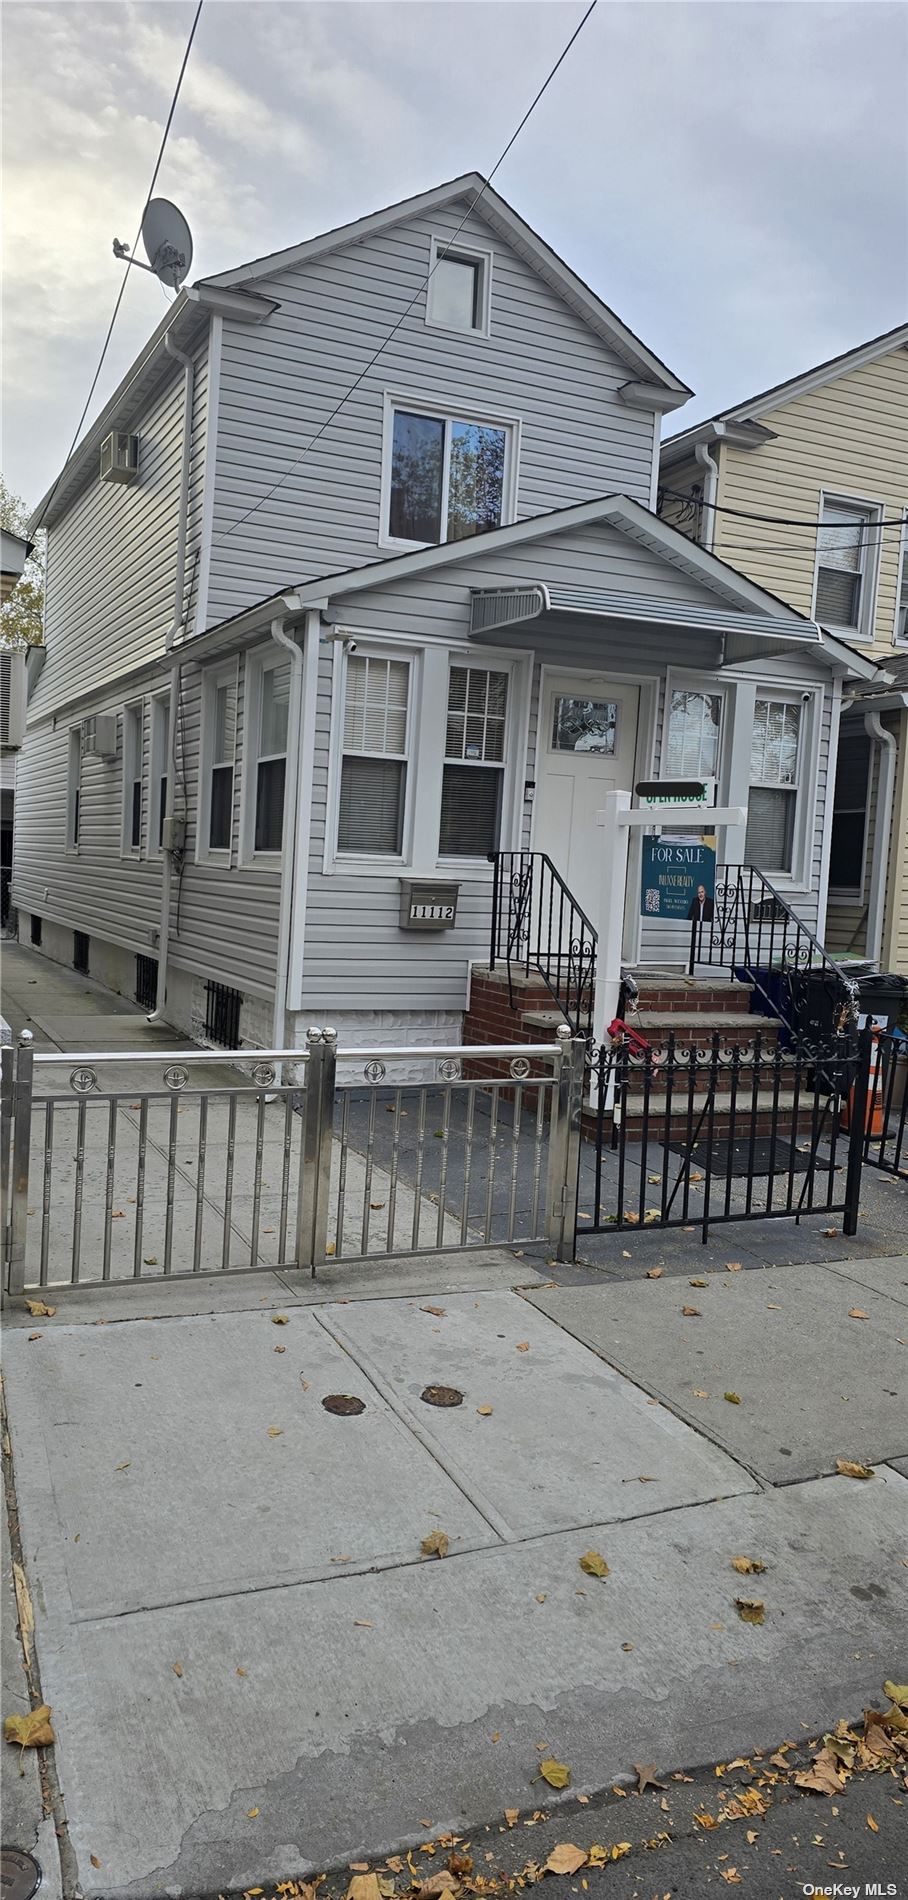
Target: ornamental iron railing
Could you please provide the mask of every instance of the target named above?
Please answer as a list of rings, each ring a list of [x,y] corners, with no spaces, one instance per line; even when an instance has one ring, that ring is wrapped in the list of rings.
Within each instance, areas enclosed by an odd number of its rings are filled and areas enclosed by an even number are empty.
[[[753,1007],[782,1023],[787,1041],[825,1046],[833,1036],[854,1031],[858,1010],[858,987],[761,871],[749,866],[718,867],[711,918],[692,922],[688,972],[724,970],[731,979],[747,980],[753,987]]]
[[[596,929],[576,900],[548,854],[526,850],[492,853],[494,867],[490,967],[505,966],[508,977],[510,1005],[515,1007],[514,980],[517,974],[540,976],[574,1035],[589,1038],[591,1032],[597,937]]]

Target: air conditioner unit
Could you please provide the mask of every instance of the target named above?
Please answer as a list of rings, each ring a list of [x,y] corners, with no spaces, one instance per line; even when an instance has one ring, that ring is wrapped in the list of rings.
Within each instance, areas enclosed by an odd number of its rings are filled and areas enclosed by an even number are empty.
[[[100,481],[109,483],[134,484],[138,477],[138,463],[139,439],[137,435],[114,431],[102,442],[100,453]]]
[[[117,718],[115,714],[100,714],[85,718],[81,724],[81,753],[83,757],[93,757],[105,759],[115,758],[117,754]]]

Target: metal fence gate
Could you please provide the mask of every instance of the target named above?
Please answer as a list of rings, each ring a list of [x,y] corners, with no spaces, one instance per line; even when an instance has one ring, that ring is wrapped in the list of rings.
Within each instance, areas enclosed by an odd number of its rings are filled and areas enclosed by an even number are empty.
[[[334,1030],[310,1030],[305,1048],[290,1051],[194,1050],[170,1054],[34,1052],[29,1031],[2,1053],[3,1288],[12,1295],[43,1287],[86,1286],[260,1269],[316,1269],[332,1258],[351,1260],[545,1239],[558,1258],[572,1256],[585,1044],[564,1028],[551,1044],[339,1050]],[[416,1062],[430,1080],[394,1079]]]
[[[718,1030],[698,1046],[676,1046],[673,1034],[659,1050],[629,1037],[597,1049],[592,1067],[590,1125],[592,1160],[582,1164],[578,1233],[650,1226],[700,1228],[703,1241],[715,1223],[825,1214],[841,1216],[844,1233],[856,1232],[862,1167],[872,1136],[870,1072],[873,1039],[869,1031],[831,1037],[824,1047],[782,1046],[776,1038],[757,1034],[749,1043],[727,1048]]]

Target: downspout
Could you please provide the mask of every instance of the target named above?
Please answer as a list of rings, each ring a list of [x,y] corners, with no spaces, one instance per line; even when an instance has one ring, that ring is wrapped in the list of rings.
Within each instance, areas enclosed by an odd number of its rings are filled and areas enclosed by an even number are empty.
[[[867,733],[881,748],[876,804],[876,820],[867,923],[866,955],[878,963],[881,955],[896,765],[897,745],[895,736],[883,727],[879,711],[867,711],[864,717],[864,726]]]
[[[162,855],[162,877],[155,1009],[147,1018],[151,1023],[162,1019],[166,1000],[174,847],[171,838],[176,775],[177,729],[180,705],[181,668],[178,664],[171,672],[168,724],[168,749]],[[188,518],[188,498],[191,464],[194,385],[194,366],[191,358],[176,345],[169,331],[164,338],[166,352],[184,366],[183,438],[173,607],[172,619],[165,638],[165,652],[170,653],[183,626],[183,606]],[[185,849],[185,813],[181,851]]]
[[[296,882],[296,839],[300,802],[300,735],[304,654],[301,646],[285,630],[285,614],[272,619],[270,630],[271,638],[290,655],[291,685],[289,700],[285,783],[281,851],[279,916],[272,1032],[272,1048],[283,1049],[285,1039],[291,940]],[[285,606],[292,609],[295,597],[285,595]]]
[[[706,551],[712,552],[714,545],[716,520],[716,506],[718,487],[718,465],[705,443],[697,443],[695,447],[695,461],[705,472],[702,502],[703,527],[700,536],[700,543]],[[722,424],[714,424],[714,434],[717,439],[725,432]]]

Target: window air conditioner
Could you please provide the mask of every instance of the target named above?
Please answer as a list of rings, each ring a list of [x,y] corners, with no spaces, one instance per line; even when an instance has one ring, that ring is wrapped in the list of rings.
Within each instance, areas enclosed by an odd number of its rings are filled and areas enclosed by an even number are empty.
[[[132,484],[137,481],[139,440],[138,435],[114,431],[102,442],[100,453],[100,481],[109,483]]]
[[[88,756],[106,759],[115,758],[117,753],[117,719],[115,714],[92,715],[81,722],[81,753],[84,758]]]

